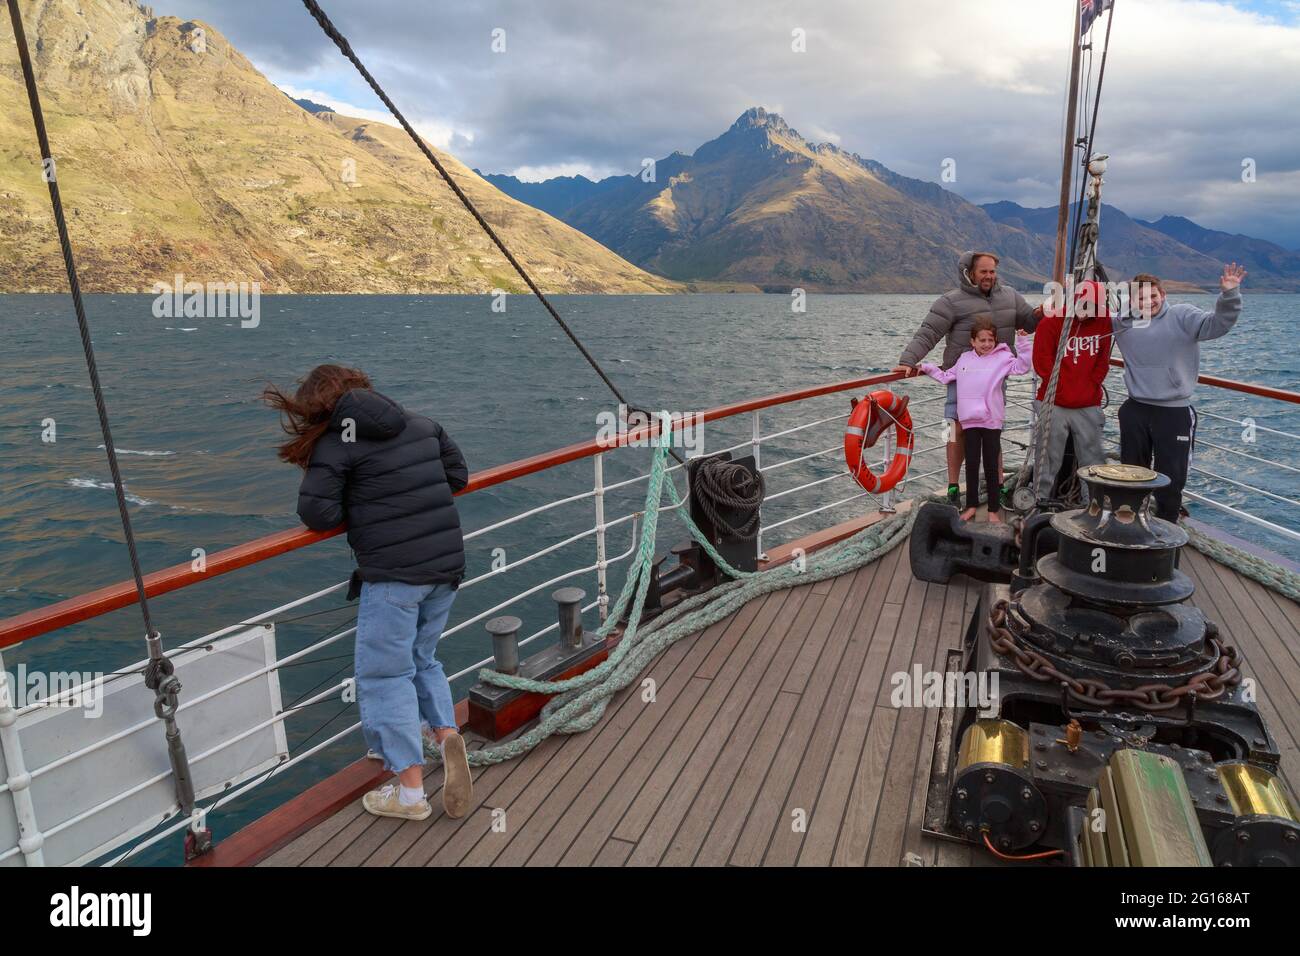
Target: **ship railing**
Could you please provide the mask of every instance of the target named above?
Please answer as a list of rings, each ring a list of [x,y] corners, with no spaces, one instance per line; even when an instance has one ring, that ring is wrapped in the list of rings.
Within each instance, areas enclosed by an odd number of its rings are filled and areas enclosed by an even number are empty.
[[[1240,460],[1262,466],[1261,474],[1284,472],[1292,474],[1300,473],[1300,469],[1279,460],[1268,459],[1231,446],[1212,441],[1203,434],[1204,428],[1198,423],[1189,475],[1207,479],[1183,490],[1185,497],[1239,520],[1264,529],[1293,542],[1300,542],[1300,530],[1280,524],[1226,503],[1213,496],[1210,486],[1214,483],[1238,488],[1262,499],[1274,501],[1293,509],[1300,509],[1300,501],[1257,485],[1218,473],[1199,463],[1198,449],[1210,448]],[[1197,419],[1208,418],[1263,432],[1293,441],[1300,441],[1300,435],[1225,416],[1197,410]],[[1124,398],[1128,397],[1121,380],[1115,389]],[[1118,450],[1118,439],[1108,436],[1106,440]],[[1295,523],[1300,526],[1300,513]]]
[[[491,470],[486,479],[475,475],[466,492],[495,484],[493,473],[509,480],[585,457],[593,458],[593,489],[552,501],[466,533],[467,543],[566,505],[593,500],[596,514],[595,525],[500,567],[461,582],[462,589],[516,570],[538,559],[584,539],[595,538],[596,561],[565,572],[524,589],[505,600],[445,630],[446,639],[524,599],[568,579],[596,571],[599,596],[582,610],[599,609],[603,621],[608,613],[607,570],[630,557],[636,550],[639,511],[606,520],[603,507],[608,494],[649,480],[649,472],[611,484],[604,483],[604,458],[612,451],[636,442],[636,432],[609,448],[570,448]],[[843,412],[763,435],[760,416],[763,410],[887,382],[898,376],[884,375],[768,397],[703,413],[706,421],[747,414],[753,417],[749,439],[705,454],[750,450],[758,462],[761,446],[796,433],[833,423],[842,428]],[[189,586],[216,573],[224,573],[333,536],[305,531],[265,538],[259,555],[257,542],[210,556],[208,574],[194,574],[185,565],[149,576],[145,584],[151,596]],[[118,586],[0,623],[0,647],[11,646],[126,605]],[[349,583],[343,580],[175,647],[169,652],[173,658],[243,630],[283,619],[286,615],[343,590]],[[355,635],[355,625],[340,630],[238,678],[181,701],[180,713],[274,670],[307,662],[312,655]],[[192,764],[324,701],[335,699],[352,685],[353,677],[345,677],[207,750],[190,756]],[[305,751],[284,759],[268,774],[257,776],[224,793],[204,810],[210,812],[358,730],[357,722]],[[40,832],[38,815],[24,828],[51,837],[125,801],[170,775],[166,772],[137,782],[134,786]],[[29,770],[28,783],[97,751],[151,724],[147,719]],[[16,718],[81,694],[85,686],[67,689],[9,712]],[[191,821],[182,818],[109,862],[117,862],[185,828]],[[794,515],[768,528],[785,525],[866,496],[887,504],[887,497],[862,493]],[[766,473],[842,451],[842,443],[762,467]],[[631,544],[612,558],[606,552],[608,533],[629,524]],[[827,479],[813,480],[778,492],[772,497],[782,497],[850,476],[845,470]],[[494,661],[489,656],[448,676],[455,681]],[[520,641],[524,647],[559,629],[556,621]],[[17,845],[0,850],[0,864],[22,852]],[[941,418],[915,425],[918,431],[942,425]],[[942,449],[942,444],[916,451],[918,455]],[[10,781],[0,782],[0,795],[11,790]],[[656,424],[646,431],[651,437],[658,432]],[[9,746],[19,745],[15,735]]]
[[[517,560],[462,582],[462,589],[515,570],[583,539],[595,539],[596,561],[524,589],[496,605],[448,628],[443,637],[449,637],[563,580],[595,572],[598,580],[598,598],[583,608],[584,613],[598,607],[603,621],[608,613],[607,570],[635,553],[639,512],[632,512],[607,521],[603,512],[607,494],[649,480],[649,472],[611,484],[604,483],[604,458],[610,453],[658,432],[658,425],[650,425],[641,436],[635,431],[610,447],[591,442],[495,468],[473,478],[463,494],[587,457],[593,461],[593,487],[587,491],[552,501],[466,533],[467,543],[520,522],[568,505],[591,500],[597,517],[594,525]],[[751,417],[750,438],[727,447],[703,452],[707,455],[748,450],[765,476],[842,452],[842,438],[832,445],[763,466],[762,446],[804,431],[833,424],[839,432],[846,417],[845,410],[765,434],[762,430],[762,412],[784,406],[861,389],[899,379],[897,375],[887,374],[766,397],[703,412],[705,422],[746,415]],[[67,602],[0,623],[0,648],[106,613],[102,606],[121,600],[109,588],[75,602]],[[209,559],[223,573],[332,537],[336,532],[321,533],[301,531],[272,536],[232,550],[239,554],[221,553]],[[172,654],[205,644],[248,627],[277,620],[289,612],[343,590],[348,582],[342,581],[217,631],[175,649]],[[269,774],[260,775],[223,794],[205,809],[209,813],[357,731],[359,721],[290,758],[287,754]],[[273,662],[263,669],[183,702],[181,711],[272,670],[306,661],[310,655],[354,635],[356,627],[348,627]],[[872,499],[880,511],[891,512],[905,490],[901,487],[877,496],[855,487],[854,493],[762,526],[760,535],[864,498]],[[219,746],[228,746],[273,722],[284,721],[315,704],[336,698],[353,683],[347,676]],[[927,419],[914,414],[914,429],[918,437],[913,460],[945,452],[945,441],[927,444],[921,436],[945,425],[941,414]],[[808,481],[768,494],[765,503],[843,480],[853,481],[846,468],[833,475]],[[89,747],[65,755],[30,772],[35,778],[149,724],[145,722]],[[160,594],[214,575],[208,574],[177,582],[174,577],[186,577],[188,565],[149,576]],[[118,862],[187,827],[191,821],[183,818],[164,827],[109,862]],[[54,825],[63,829],[127,799],[142,788],[168,776],[163,774],[98,804],[80,817]],[[631,546],[614,557],[606,556],[607,532],[626,524],[630,526]],[[1007,433],[1028,432],[1032,414],[1032,403],[1010,398],[1007,407],[1029,413],[1008,422]],[[936,469],[909,474],[904,485],[914,486],[947,470],[942,461]],[[520,646],[531,644],[559,628],[556,621],[520,641]],[[455,681],[494,661],[490,656],[448,676]],[[911,411],[942,401],[943,393],[911,401]],[[888,434],[881,465],[893,456],[892,432]],[[51,697],[15,711],[19,716],[58,698]],[[0,863],[20,852],[17,846],[0,850]],[[1300,539],[1297,533],[1260,519],[1253,520]],[[1228,506],[1221,506],[1231,514],[1254,518]],[[212,750],[191,757],[194,763],[212,754]],[[1024,448],[1027,443],[1009,437],[1009,443]],[[0,794],[9,789],[8,783],[0,783]],[[1267,429],[1292,439],[1291,433]]]
[[[1300,542],[1300,530],[1268,519],[1214,497],[1212,486],[1216,484],[1240,490],[1263,501],[1277,502],[1287,514],[1296,514],[1296,525],[1300,527],[1300,515],[1290,509],[1300,509],[1300,500],[1244,480],[1219,473],[1201,463],[1200,450],[1207,448],[1258,466],[1262,476],[1278,472],[1300,475],[1300,468],[1275,458],[1268,458],[1207,438],[1201,419],[1209,419],[1256,433],[1263,433],[1287,440],[1300,442],[1300,434],[1264,425],[1249,418],[1234,418],[1198,408],[1196,412],[1198,423],[1188,477],[1205,479],[1183,489],[1185,498],[1270,532],[1290,542]],[[1208,376],[1200,376],[1200,383],[1295,405],[1300,401],[1294,393]],[[1121,376],[1110,375],[1106,383],[1109,401],[1106,409],[1117,416],[1119,405],[1129,396]],[[1108,433],[1103,439],[1115,457],[1119,457],[1120,441]],[[1009,400],[1007,404],[1033,412],[1030,402]],[[1009,439],[1013,445],[1028,450],[1027,442]]]

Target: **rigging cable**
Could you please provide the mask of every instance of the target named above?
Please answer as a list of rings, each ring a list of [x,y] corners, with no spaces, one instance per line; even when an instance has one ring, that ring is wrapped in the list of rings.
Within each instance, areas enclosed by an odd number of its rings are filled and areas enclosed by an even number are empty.
[[[1087,168],[1092,159],[1093,154],[1100,99],[1103,85],[1109,49],[1109,43],[1114,13],[1114,8],[1112,4],[1107,17],[1107,25],[1103,43],[1103,49],[1097,77],[1097,84],[1092,107],[1088,132],[1085,142],[1086,152],[1082,162],[1083,174],[1081,179],[1076,217],[1075,229],[1072,236],[1070,267],[1073,271],[1075,266],[1074,257],[1076,253],[1078,238],[1081,234],[1082,214],[1082,206],[1087,180]]]
[[[1062,361],[1075,320],[1073,296],[1069,293],[1065,297],[1062,325],[1053,366],[1041,406],[1043,415],[1035,422],[1036,433],[1032,437],[1034,454],[1026,456],[1026,462],[1017,476],[1016,483],[1021,484],[1026,476],[1029,460],[1033,461],[1033,488],[1036,498],[1042,477],[1041,465],[1049,438],[1052,415]],[[1088,135],[1084,141],[1085,153],[1081,167],[1079,190],[1074,212],[1075,221],[1072,233],[1068,263],[1071,277],[1075,274],[1075,259],[1083,224],[1083,202],[1088,179],[1088,166],[1091,161],[1101,94],[1109,48],[1109,42],[1114,13],[1113,4],[1109,11],[1095,93],[1090,117],[1080,116],[1080,126],[1088,123]],[[1089,50],[1089,88],[1091,85],[1091,50]],[[1085,113],[1087,108],[1085,91],[1084,96]]]
[[[353,50],[348,40],[340,32],[315,0],[302,0],[308,11],[341,52],[353,65],[375,94],[383,103],[487,235],[620,403],[632,410],[643,411],[629,403],[537,285],[529,274],[440,161],[407,120]],[[684,463],[676,453],[669,451],[679,463]]]
[[[187,815],[194,809],[194,788],[188,760],[175,717],[181,685],[174,672],[174,665],[163,652],[161,636],[152,623],[147,595],[104,397],[57,180],[57,167],[49,142],[33,66],[17,0],[6,0],[42,159],[42,167],[49,191],[55,221],[107,458],[111,473],[124,535],[146,634],[149,658],[145,673],[145,685],[155,693],[154,711],[165,726],[168,754],[181,811]],[[210,831],[204,830],[187,837],[187,852],[203,852],[210,844]]]
[[[1032,437],[1034,454],[1026,456],[1021,472],[1027,474],[1031,460],[1035,496],[1042,485],[1043,460],[1050,437],[1050,426],[1059,377],[1059,370],[1074,324],[1072,281],[1075,275],[1076,245],[1082,220],[1082,204],[1087,181],[1086,161],[1079,166],[1079,185],[1077,197],[1067,211],[1067,219],[1071,222],[1069,247],[1065,262],[1062,326],[1058,334],[1058,342],[1052,370],[1049,374],[1041,407],[1041,415],[1035,422],[1037,430]],[[1085,78],[1083,88],[1076,94],[1076,105],[1080,106],[1074,129],[1069,130],[1071,149],[1076,150],[1084,143],[1083,130],[1088,124],[1088,100],[1091,92],[1093,53],[1090,39],[1081,57],[1081,71]],[[1072,165],[1070,172],[1072,192],[1077,169]],[[1075,41],[1083,45],[1083,36],[1078,36]],[[1085,151],[1085,156],[1091,153],[1090,148]],[[1023,476],[1017,475],[1017,484]]]

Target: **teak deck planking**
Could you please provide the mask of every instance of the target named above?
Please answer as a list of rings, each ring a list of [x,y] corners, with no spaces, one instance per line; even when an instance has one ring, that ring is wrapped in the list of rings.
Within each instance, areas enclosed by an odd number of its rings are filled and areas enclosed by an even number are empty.
[[[421,824],[371,817],[355,801],[269,856],[261,865],[596,865],[924,865],[986,865],[993,861],[980,850],[923,836],[920,829],[938,710],[890,705],[890,675],[919,663],[924,670],[942,670],[947,650],[959,646],[982,585],[960,576],[945,587],[914,580],[902,545],[879,561],[836,579],[769,594],[664,652],[638,682],[614,697],[601,724],[586,733],[551,738],[523,758],[475,770],[475,802],[468,816],[454,821],[441,814],[440,771],[432,770],[425,781],[436,813]],[[1283,753],[1283,772],[1294,791],[1300,762],[1300,606],[1188,548],[1181,565],[1197,585],[1193,600],[1245,656],[1247,673],[1257,681],[1259,706]]]

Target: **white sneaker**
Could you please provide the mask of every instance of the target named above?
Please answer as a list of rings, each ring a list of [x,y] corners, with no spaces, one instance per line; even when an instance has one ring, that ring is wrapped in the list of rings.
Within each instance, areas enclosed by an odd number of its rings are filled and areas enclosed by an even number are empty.
[[[399,784],[389,783],[364,795],[362,800],[364,809],[373,815],[418,821],[424,820],[432,815],[432,807],[424,796],[420,801],[409,805],[401,803]]]

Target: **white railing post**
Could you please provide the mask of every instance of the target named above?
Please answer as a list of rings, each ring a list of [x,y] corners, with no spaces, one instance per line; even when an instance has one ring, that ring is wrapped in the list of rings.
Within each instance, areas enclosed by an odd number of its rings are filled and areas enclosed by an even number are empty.
[[[756,409],[752,412],[751,448],[755,470],[761,472],[761,443],[762,439],[761,432],[760,411]],[[756,557],[760,562],[768,559],[763,549],[761,516],[760,521],[756,534]]]
[[[44,836],[38,826],[30,786],[33,777],[26,770],[17,725],[17,716],[10,690],[8,673],[5,669],[2,655],[0,655],[0,750],[4,757],[7,776],[6,783],[12,798],[17,821],[20,849],[28,866],[44,866],[43,849]]]
[[[889,468],[896,450],[895,437],[895,431],[898,426],[885,429],[885,456],[882,466],[881,474],[883,475]],[[895,513],[894,500],[895,492],[892,488],[883,493],[879,511],[883,513]]]
[[[596,531],[596,565],[599,614],[602,624],[607,618],[609,601],[607,588],[606,531],[604,504],[603,453],[598,453],[593,457],[594,467],[594,492]]]

